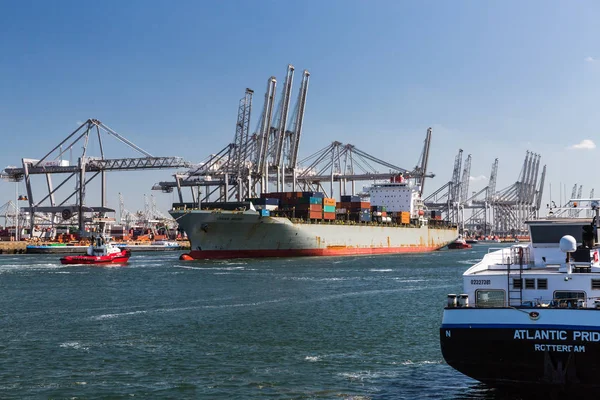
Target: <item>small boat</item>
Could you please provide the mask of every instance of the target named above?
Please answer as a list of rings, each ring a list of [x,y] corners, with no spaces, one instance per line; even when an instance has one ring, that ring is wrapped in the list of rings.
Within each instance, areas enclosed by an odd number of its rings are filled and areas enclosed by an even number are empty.
[[[61,264],[126,264],[131,254],[130,250],[118,248],[101,236],[97,237],[92,239],[92,243],[88,247],[85,255],[81,255],[65,256],[60,259]]]
[[[478,241],[481,243],[501,243],[501,241],[498,237],[494,237],[490,238],[487,237]]]
[[[472,245],[467,243],[465,239],[460,236],[455,240],[446,246],[450,249],[467,249],[472,248]]]
[[[569,394],[568,398],[582,398],[574,393],[594,394],[595,399],[600,391],[600,358],[600,244],[597,237],[600,227],[600,201],[585,199],[577,202],[589,202],[595,217],[575,217],[566,209],[561,217],[558,212],[552,216],[526,221],[530,232],[530,243],[514,243],[510,247],[490,248],[481,260],[467,270],[462,276],[463,294],[449,294],[440,329],[440,343],[443,356],[448,365],[468,376],[493,387],[531,388],[565,391]]]
[[[477,244],[478,242],[478,240],[476,239],[466,239],[466,243],[469,244]]]
[[[157,241],[153,241],[151,244],[151,245],[155,246],[172,247],[179,248],[182,246],[176,241],[159,240]]]

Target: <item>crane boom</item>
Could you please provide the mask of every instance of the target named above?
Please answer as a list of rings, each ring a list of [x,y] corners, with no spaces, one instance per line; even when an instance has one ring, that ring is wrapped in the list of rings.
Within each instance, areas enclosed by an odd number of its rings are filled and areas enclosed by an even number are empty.
[[[295,121],[294,119],[290,138],[291,142],[288,167],[294,169],[296,168],[298,152],[302,129],[308,89],[310,74],[307,70],[304,70],[295,111]]]
[[[280,167],[283,152],[285,137],[285,132],[288,118],[294,71],[294,66],[290,64],[287,71],[286,78],[283,89],[283,95],[279,112],[280,119],[277,128],[277,144],[274,163],[276,167]]]
[[[258,150],[256,163],[257,167],[257,174],[262,177],[263,189],[262,187],[263,193],[266,189],[267,180],[266,177],[267,174],[265,170],[267,163],[268,153],[268,142],[271,125],[276,86],[276,78],[273,76],[269,78],[265,95],[265,100],[263,108],[263,112],[258,140]]]
[[[468,197],[469,180],[470,176],[471,162],[472,158],[470,153],[465,161],[462,177],[460,189],[460,201],[461,203],[466,201]]]

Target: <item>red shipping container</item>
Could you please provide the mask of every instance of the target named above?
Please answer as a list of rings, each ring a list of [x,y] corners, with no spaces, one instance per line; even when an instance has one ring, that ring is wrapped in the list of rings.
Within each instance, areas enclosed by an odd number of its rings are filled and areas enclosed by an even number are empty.
[[[309,214],[309,218],[312,219],[322,219],[322,211],[310,211]]]
[[[318,204],[298,204],[294,207],[299,211],[308,211],[321,212],[322,210],[322,205]]]
[[[334,220],[335,218],[336,213],[334,212],[324,212],[323,215],[323,219],[328,220]]]

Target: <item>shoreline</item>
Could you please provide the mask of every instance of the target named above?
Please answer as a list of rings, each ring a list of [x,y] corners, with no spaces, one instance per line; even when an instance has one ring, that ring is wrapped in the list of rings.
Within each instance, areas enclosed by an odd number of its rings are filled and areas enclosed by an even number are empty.
[[[27,253],[27,246],[32,245],[39,246],[57,244],[54,242],[39,242],[17,241],[19,242],[11,241],[4,242],[0,242],[0,255],[11,254],[41,254],[39,253]],[[163,249],[157,247],[152,249],[152,251],[186,251],[190,249],[190,245],[189,241],[180,241],[181,247],[176,249],[166,247]],[[149,242],[142,242],[135,241],[131,242],[120,242],[117,244],[126,244],[130,248],[137,246],[146,246],[150,244]],[[51,254],[55,252],[49,252],[45,254]]]

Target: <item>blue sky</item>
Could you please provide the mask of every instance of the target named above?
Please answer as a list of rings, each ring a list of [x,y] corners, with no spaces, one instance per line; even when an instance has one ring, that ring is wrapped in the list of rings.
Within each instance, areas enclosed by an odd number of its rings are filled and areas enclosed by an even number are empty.
[[[155,156],[180,156],[196,163],[233,140],[238,102],[247,86],[255,90],[254,128],[267,79],[272,74],[282,81],[288,62],[312,72],[300,156],[307,156],[336,140],[351,144],[382,159],[412,169],[419,157],[426,128],[434,127],[429,167],[437,176],[427,184],[428,192],[443,185],[451,177],[454,158],[459,148],[472,155],[473,191],[485,186],[493,160],[499,158],[498,189],[516,182],[527,149],[540,154],[549,171],[545,182],[552,184],[553,199],[558,199],[559,187],[582,183],[586,194],[595,186],[600,98],[600,26],[597,22],[600,6],[598,2],[530,1],[310,1],[300,2],[260,1],[188,2],[128,1],[78,2],[0,1],[0,133],[0,167],[20,164],[20,158],[40,158],[88,118],[97,118]],[[143,194],[154,194],[160,208],[166,210],[173,197],[149,190],[154,181],[169,180],[173,170],[109,173],[109,206],[118,207],[118,193],[123,192],[127,209],[143,208]],[[0,182],[0,205],[15,197],[15,184]],[[119,145],[107,155],[114,158],[135,155]],[[294,98],[300,79],[297,73]],[[582,149],[570,148],[583,143]]]

